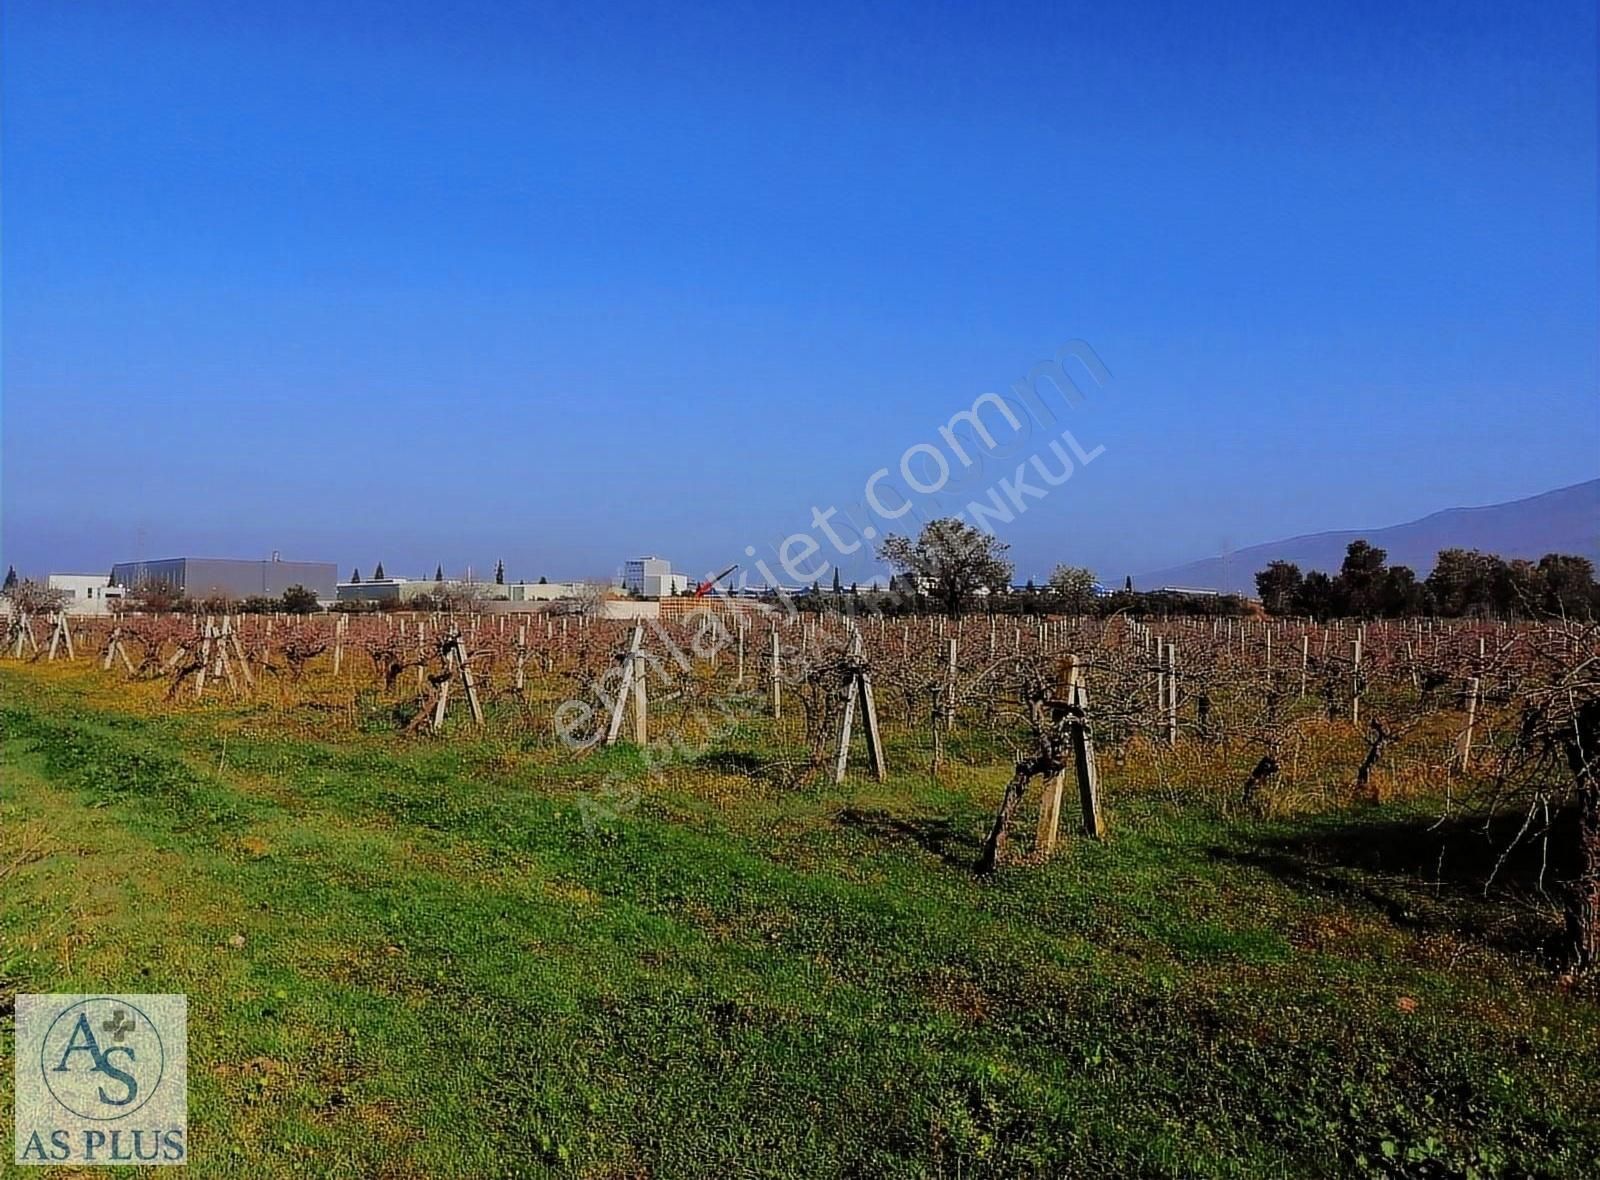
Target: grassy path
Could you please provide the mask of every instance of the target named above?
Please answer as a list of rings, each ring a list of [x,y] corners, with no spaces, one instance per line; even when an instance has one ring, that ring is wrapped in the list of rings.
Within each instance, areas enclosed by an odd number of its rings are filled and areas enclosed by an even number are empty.
[[[980,884],[963,867],[998,775],[971,771],[939,791],[911,778],[829,794],[771,792],[704,765],[649,779],[627,750],[577,764],[494,743],[445,745],[372,734],[313,740],[250,708],[151,716],[119,711],[94,694],[94,678],[7,667],[0,685],[0,989],[187,991],[191,1008],[191,1140],[200,1175],[460,1176],[937,1175],[1588,1175],[1600,1149],[1600,1006],[1482,939],[1450,936],[1473,905],[1348,868],[1289,873],[1263,852],[1350,822],[1334,818],[1273,827],[1225,824],[1207,812],[1115,795],[1115,840]],[[595,830],[586,828],[578,795],[608,774],[640,782],[640,808]],[[9,1055],[0,1098],[9,1107]]]

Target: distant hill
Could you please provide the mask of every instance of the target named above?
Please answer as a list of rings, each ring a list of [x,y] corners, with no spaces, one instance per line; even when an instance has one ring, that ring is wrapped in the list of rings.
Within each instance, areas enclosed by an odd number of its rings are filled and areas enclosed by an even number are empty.
[[[1600,478],[1517,501],[1475,508],[1452,508],[1406,523],[1380,528],[1322,532],[1240,549],[1222,557],[1213,557],[1136,576],[1135,587],[1144,590],[1178,586],[1255,594],[1254,574],[1274,559],[1294,562],[1303,570],[1338,571],[1349,542],[1362,538],[1387,551],[1389,563],[1411,566],[1421,578],[1430,571],[1438,550],[1455,547],[1492,552],[1507,558],[1536,558],[1550,552],[1576,554],[1600,562]]]

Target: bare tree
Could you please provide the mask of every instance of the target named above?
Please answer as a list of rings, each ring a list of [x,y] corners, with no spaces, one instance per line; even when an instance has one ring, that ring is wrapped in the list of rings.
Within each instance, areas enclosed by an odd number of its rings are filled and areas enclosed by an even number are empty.
[[[8,602],[12,613],[20,615],[37,615],[46,614],[59,609],[65,604],[67,596],[65,591],[51,588],[31,580],[23,580],[10,585],[0,596]]]
[[[1049,586],[1061,608],[1069,614],[1085,614],[1090,612],[1094,604],[1096,579],[1093,570],[1061,564],[1056,566],[1049,578]]]
[[[606,603],[611,597],[611,588],[608,583],[598,580],[590,580],[579,584],[572,595],[562,600],[567,613],[591,619],[603,617]]]
[[[1014,567],[1003,556],[1009,547],[997,538],[954,518],[942,518],[926,524],[915,540],[900,535],[888,535],[879,546],[879,556],[929,592],[949,617],[958,617],[977,594],[1002,592],[1009,586]]]
[[[188,604],[182,592],[167,582],[149,581],[129,589],[123,600],[124,609],[145,614],[162,614],[185,608]]]

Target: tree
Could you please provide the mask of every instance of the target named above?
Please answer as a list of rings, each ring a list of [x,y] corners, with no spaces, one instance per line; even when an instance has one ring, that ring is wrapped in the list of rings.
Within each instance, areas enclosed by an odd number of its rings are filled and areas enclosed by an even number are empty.
[[[1336,613],[1338,598],[1333,580],[1324,572],[1314,570],[1304,576],[1294,598],[1294,612],[1320,620],[1325,620]]]
[[[941,518],[925,525],[915,540],[894,534],[885,538],[878,550],[880,557],[911,577],[919,589],[925,587],[949,617],[958,617],[978,592],[999,593],[1009,584],[1014,568],[1003,556],[1009,547],[997,538],[953,518]]]
[[[1389,566],[1382,574],[1376,592],[1376,602],[1379,613],[1386,617],[1395,618],[1415,616],[1425,613],[1427,598],[1425,586],[1417,580],[1415,573],[1409,566]]]
[[[1488,610],[1490,605],[1490,587],[1493,559],[1475,550],[1448,548],[1438,553],[1432,570],[1425,581],[1435,609],[1444,616],[1460,617]]]
[[[1543,604],[1543,579],[1539,567],[1530,561],[1518,558],[1508,562],[1492,556],[1485,559],[1489,562],[1489,601],[1492,609],[1501,616],[1521,615],[1532,616],[1540,612]]]
[[[1569,617],[1588,617],[1596,595],[1593,563],[1582,557],[1551,553],[1541,558],[1536,566],[1541,592],[1541,606],[1547,614]]]
[[[444,577],[442,567],[442,562],[436,566],[435,579],[434,579],[436,583],[443,583]]]
[[[182,609],[187,605],[183,593],[169,583],[160,581],[148,581],[130,589],[124,597],[124,608],[140,613],[161,614]]]
[[[842,594],[842,584],[839,570],[836,565],[833,571],[832,586],[832,591],[833,595],[838,596]]]
[[[488,597],[488,592],[482,585],[469,582],[456,582],[445,586],[441,586],[434,596],[439,609],[456,612],[471,612],[477,610]]]
[[[298,614],[307,614],[315,612],[321,608],[315,592],[301,585],[295,585],[287,588],[281,596],[282,609],[287,613]]]
[[[1060,564],[1055,567],[1049,578],[1049,586],[1062,609],[1071,614],[1084,614],[1092,610],[1095,598],[1094,589],[1096,581],[1094,572],[1086,568]]]
[[[386,577],[383,564],[380,560],[375,569],[373,576],[375,580],[384,580]]]
[[[223,590],[214,590],[197,602],[198,609],[207,614],[225,615],[234,613],[238,605],[238,601],[230,592]]]
[[[1387,554],[1385,550],[1373,546],[1363,538],[1350,542],[1335,584],[1342,613],[1360,616],[1367,616],[1378,613],[1380,588],[1384,573]]]
[[[497,560],[494,580],[496,584],[504,584],[505,580],[505,573],[503,560]]]
[[[541,575],[538,581],[538,584],[543,585],[547,585],[548,581],[547,576]]]
[[[1130,574],[1125,579],[1124,591],[1128,593],[1134,592],[1133,582]]]
[[[350,580],[352,584],[358,584],[361,582],[361,578],[359,568],[354,568]]]
[[[1282,560],[1274,560],[1254,576],[1258,595],[1267,613],[1275,615],[1287,615],[1296,608],[1296,601],[1303,584],[1303,575],[1297,564]]]
[[[604,614],[607,602],[611,596],[612,589],[608,584],[598,581],[588,581],[576,586],[572,597],[566,601],[568,612],[590,618],[599,617]]]
[[[14,566],[8,566],[8,570],[3,583],[3,591],[8,593],[14,589],[18,584],[18,576],[15,570]]]
[[[65,591],[51,588],[27,579],[19,581],[8,580],[3,590],[3,597],[8,600],[16,613],[33,615],[44,614],[60,609],[66,603],[67,595]]]

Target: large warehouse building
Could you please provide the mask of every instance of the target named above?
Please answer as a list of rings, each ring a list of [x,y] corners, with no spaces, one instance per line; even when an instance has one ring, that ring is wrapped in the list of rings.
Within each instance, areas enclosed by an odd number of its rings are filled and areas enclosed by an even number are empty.
[[[114,564],[111,575],[112,584],[131,590],[160,583],[194,600],[221,595],[241,599],[253,596],[279,597],[290,587],[301,586],[314,592],[319,600],[332,603],[336,595],[337,571],[333,562],[282,561],[275,556],[270,560],[215,559],[186,557]]]

